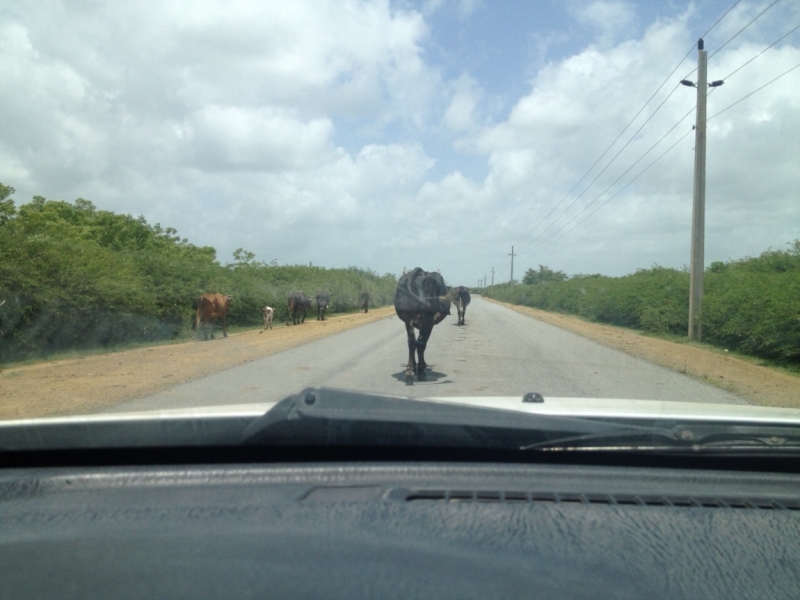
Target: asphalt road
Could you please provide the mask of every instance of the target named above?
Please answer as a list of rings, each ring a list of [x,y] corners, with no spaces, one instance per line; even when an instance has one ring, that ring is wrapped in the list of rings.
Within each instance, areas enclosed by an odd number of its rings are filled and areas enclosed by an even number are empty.
[[[466,326],[458,326],[455,312],[434,328],[425,356],[430,368],[426,381],[406,385],[403,378],[407,356],[406,330],[399,319],[392,317],[335,335],[117,406],[112,411],[144,410],[277,401],[310,386],[328,386],[415,397],[448,396],[521,396],[531,390],[546,396],[621,398],[747,404],[742,398],[686,376],[598,344],[571,333],[475,297],[467,310]]]

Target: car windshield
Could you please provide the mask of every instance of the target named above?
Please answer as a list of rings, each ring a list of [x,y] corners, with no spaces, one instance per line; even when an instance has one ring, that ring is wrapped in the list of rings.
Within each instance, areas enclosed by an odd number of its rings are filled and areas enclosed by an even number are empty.
[[[250,406],[254,415],[309,387],[357,391],[346,406],[375,394],[454,403],[480,409],[578,415],[583,419],[647,414],[800,425],[800,6],[796,2],[595,0],[553,1],[412,0],[256,2],[0,2],[0,420],[6,424],[89,415],[113,420],[132,413]],[[562,426],[583,442],[605,431]]]

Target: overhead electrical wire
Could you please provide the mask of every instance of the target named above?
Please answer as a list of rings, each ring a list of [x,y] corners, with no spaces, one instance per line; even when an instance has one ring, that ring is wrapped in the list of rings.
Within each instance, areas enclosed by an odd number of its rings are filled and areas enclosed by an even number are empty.
[[[800,29],[800,24],[788,32],[783,36],[765,48],[740,66],[728,75],[721,80],[727,81],[730,77],[749,64],[765,52],[770,49],[776,45],[784,39],[799,29]]]
[[[748,28],[758,19],[781,0],[775,0],[763,10],[746,25],[724,43],[708,57],[710,59],[719,52],[732,41]]]
[[[670,79],[680,66],[689,56],[695,47],[693,46],[670,73],[651,96],[628,123],[613,141],[609,145],[592,165],[587,170],[567,193],[540,222],[540,223],[514,245],[517,245],[523,241],[541,226],[570,195],[610,150],[628,129],[662,88]],[[614,159],[605,166],[608,167]],[[586,189],[592,185],[590,184]]]
[[[552,240],[550,243],[540,247],[539,250],[543,250],[552,246],[597,212],[610,201],[635,181],[671,150],[681,141],[693,131],[689,130],[656,159],[632,179],[603,202],[593,211],[557,238],[551,236],[546,239],[542,243]],[[724,108],[707,119],[707,122],[721,114],[790,73],[796,69],[800,68],[800,63],[794,66],[755,90]],[[651,147],[640,159],[636,161],[637,163],[669,134],[674,128],[697,108],[693,107],[681,120]],[[624,175],[624,173],[592,202],[587,208],[611,189]],[[565,224],[565,226],[580,215],[578,212],[573,219]]]
[[[544,244],[553,238],[568,225],[576,219],[602,197],[653,150],[682,122],[696,109],[696,106],[691,109],[665,133],[626,170],[602,192],[593,200],[549,236],[539,243]],[[617,192],[614,195],[626,187],[641,175],[641,173],[632,180]],[[523,253],[530,245],[519,251],[519,254]],[[606,205],[604,202],[601,206]],[[597,211],[593,211],[592,214]]]
[[[519,251],[521,252],[532,245],[538,239],[549,229],[559,221],[566,213],[591,187],[613,163],[616,159],[628,146],[635,139],[638,134],[657,113],[664,104],[681,84],[677,84],[658,106],[655,111],[651,114],[639,128],[606,165],[594,178],[584,190],[569,203],[559,215],[553,221],[525,246]]]
[[[800,67],[800,62],[798,64],[773,79],[772,80],[753,91],[738,100],[715,114],[707,119],[707,122],[714,118],[718,116],[761,90],[775,82],[796,69]]]
[[[610,150],[634,122],[682,64],[689,56],[695,48],[694,43],[687,53],[665,79],[618,135],[567,193],[534,228],[517,241],[515,245],[520,244],[537,230],[564,202]],[[561,218],[566,211],[590,188],[597,179],[614,161],[621,152],[639,132],[641,127],[624,146],[584,190],[560,215],[526,246],[526,248],[543,234],[550,227]],[[708,29],[703,35],[703,38],[718,25],[742,0],[736,0]],[[661,107],[666,99],[647,120],[649,121]],[[667,97],[671,96],[675,89],[673,89]]]
[[[559,241],[601,209],[610,201],[634,182],[640,177],[690,134],[694,130],[690,129],[653,161],[626,184],[609,197],[594,210],[571,228],[566,231],[560,236],[545,246],[540,247],[539,250],[543,250],[552,246]]]

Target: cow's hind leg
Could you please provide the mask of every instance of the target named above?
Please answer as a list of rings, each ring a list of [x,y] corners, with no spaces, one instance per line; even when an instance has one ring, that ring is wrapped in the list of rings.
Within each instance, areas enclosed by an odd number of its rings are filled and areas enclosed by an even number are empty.
[[[425,380],[426,378],[425,370],[428,366],[425,362],[424,355],[428,340],[431,334],[433,327],[432,321],[425,319],[421,325],[419,334],[417,338],[416,345],[418,357],[418,361],[416,367],[416,371],[418,380]]]
[[[415,359],[416,347],[417,344],[413,326],[410,322],[405,322],[407,332],[409,355],[409,357],[405,373],[405,380],[406,384],[412,384],[416,370],[416,363]]]

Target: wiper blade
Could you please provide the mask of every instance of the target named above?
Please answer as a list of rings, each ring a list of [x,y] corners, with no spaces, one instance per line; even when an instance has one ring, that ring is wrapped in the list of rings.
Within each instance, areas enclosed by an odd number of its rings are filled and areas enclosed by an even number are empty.
[[[715,424],[697,424],[657,428],[645,433],[634,430],[620,430],[610,434],[594,433],[565,437],[535,442],[524,446],[522,450],[559,451],[634,451],[657,452],[688,452],[699,453],[747,451],[772,452],[778,451],[793,452],[800,450],[800,430],[790,427],[766,424],[744,425],[721,423]]]
[[[389,396],[328,388],[309,388],[280,402],[264,415],[253,422],[243,431],[242,444],[292,445],[411,446],[521,449],[523,445],[567,436],[610,435],[620,432],[652,433],[652,428],[595,419],[519,412]]]

